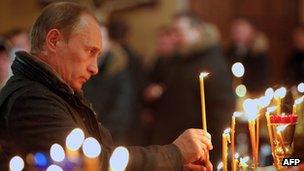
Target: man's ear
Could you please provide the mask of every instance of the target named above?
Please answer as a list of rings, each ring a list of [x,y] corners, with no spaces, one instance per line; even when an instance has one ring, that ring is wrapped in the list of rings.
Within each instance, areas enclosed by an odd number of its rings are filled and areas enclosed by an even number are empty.
[[[55,50],[56,52],[56,47],[57,47],[59,42],[62,38],[62,36],[61,32],[57,29],[52,29],[47,33],[46,38],[46,44],[45,44],[47,49],[54,52]]]

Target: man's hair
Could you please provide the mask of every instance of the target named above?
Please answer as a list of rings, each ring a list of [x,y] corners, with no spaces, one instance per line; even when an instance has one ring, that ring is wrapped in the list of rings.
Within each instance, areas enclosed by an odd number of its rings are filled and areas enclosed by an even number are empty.
[[[60,30],[63,34],[65,40],[68,40],[69,36],[79,23],[80,17],[83,14],[88,14],[94,18],[97,22],[97,20],[95,16],[92,11],[91,11],[86,7],[75,3],[69,2],[61,2],[57,3],[53,3],[47,6],[42,12],[32,27],[30,35],[31,49],[31,53],[36,54],[40,53],[43,49],[44,43],[48,32],[52,29],[56,29]]]

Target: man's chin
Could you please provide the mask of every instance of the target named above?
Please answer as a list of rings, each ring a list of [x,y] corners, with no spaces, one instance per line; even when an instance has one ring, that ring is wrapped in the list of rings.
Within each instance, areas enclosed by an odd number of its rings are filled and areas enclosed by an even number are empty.
[[[84,84],[78,84],[76,85],[72,85],[71,88],[72,88],[74,92],[81,92],[82,90],[82,85]]]

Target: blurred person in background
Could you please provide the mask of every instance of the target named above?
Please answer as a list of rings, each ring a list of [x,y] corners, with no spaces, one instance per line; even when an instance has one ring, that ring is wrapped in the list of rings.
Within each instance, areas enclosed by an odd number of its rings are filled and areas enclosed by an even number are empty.
[[[22,50],[28,52],[30,51],[30,43],[29,36],[28,32],[20,28],[14,28],[10,30],[5,34],[5,36],[9,41],[11,43],[12,47],[10,54],[10,55],[12,59],[13,60],[15,56],[15,52],[18,51]]]
[[[9,55],[9,44],[7,40],[3,37],[0,37],[0,91],[5,84],[11,74],[10,65],[11,67],[11,61]]]
[[[292,53],[288,59],[286,63],[285,68],[286,74],[284,78],[286,83],[291,86],[299,84],[301,82],[303,82],[304,78],[304,25],[301,25],[293,30],[292,38],[293,38],[294,49],[293,49]]]
[[[102,40],[102,45],[103,53],[98,63],[99,73],[93,77],[85,84],[84,89],[85,95],[91,102],[98,115],[98,119],[103,121],[105,126],[109,129],[114,139],[117,144],[129,145],[129,139],[131,131],[131,125],[134,119],[135,112],[134,108],[136,107],[135,100],[135,88],[131,76],[131,72],[128,67],[128,58],[127,54],[120,44],[110,39],[108,30],[105,25],[101,24]]]
[[[166,92],[166,87],[171,84],[170,82],[174,76],[176,70],[178,66],[177,64],[178,56],[177,52],[178,48],[177,43],[179,37],[177,30],[173,26],[169,25],[161,27],[157,30],[156,37],[156,60],[154,65],[148,74],[149,82],[145,88],[143,93],[144,98],[145,106],[141,112],[141,120],[143,125],[145,140],[144,144],[148,144],[151,143],[151,133],[153,132],[153,128],[155,123],[155,115],[156,117],[155,108],[157,105],[158,100],[162,95],[165,90]],[[166,106],[171,108],[175,106],[173,106]]]
[[[132,91],[129,95],[131,99],[129,109],[133,112],[133,116],[130,120],[131,128],[133,131],[129,133],[128,141],[132,144],[142,145],[145,140],[139,135],[144,135],[141,129],[143,125],[139,124],[141,120],[139,114],[142,107],[142,96],[144,87],[147,82],[147,74],[144,69],[142,61],[141,62],[142,57],[130,44],[130,39],[132,35],[128,24],[121,18],[120,18],[114,16],[110,18],[108,24],[107,24],[109,32],[109,36],[111,40],[116,46],[121,48],[126,57],[126,69],[129,75],[130,87],[131,91]]]
[[[233,21],[231,25],[231,35],[232,43],[227,52],[227,56],[230,63],[230,67],[236,62],[240,62],[244,65],[245,69],[245,73],[243,77],[243,83],[246,87],[249,92],[254,94],[264,91],[268,83],[269,79],[269,60],[267,55],[268,51],[268,41],[265,35],[254,26],[248,19],[238,18]]]
[[[173,24],[178,33],[175,46],[178,47],[178,59],[171,63],[172,71],[165,71],[161,73],[167,77],[162,76],[165,87],[162,94],[157,100],[154,106],[155,114],[155,122],[154,133],[152,137],[153,143],[160,143],[164,144],[171,141],[177,135],[188,127],[202,128],[199,77],[200,72],[211,72],[205,83],[207,119],[208,129],[211,133],[214,144],[214,153],[211,154],[211,161],[216,162],[220,159],[221,139],[221,132],[227,125],[234,106],[234,97],[231,88],[231,81],[226,63],[219,47],[219,33],[215,26],[209,23],[202,22],[201,18],[194,14],[182,13],[175,16]]]

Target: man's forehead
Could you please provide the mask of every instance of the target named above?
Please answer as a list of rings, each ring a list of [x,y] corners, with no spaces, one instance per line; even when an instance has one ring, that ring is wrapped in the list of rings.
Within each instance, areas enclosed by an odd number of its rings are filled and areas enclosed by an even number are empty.
[[[74,33],[80,35],[84,37],[89,41],[90,41],[94,40],[96,42],[100,42],[99,44],[101,44],[101,32],[99,25],[95,19],[92,16],[88,15],[82,15],[80,18],[80,20],[75,29]]]

